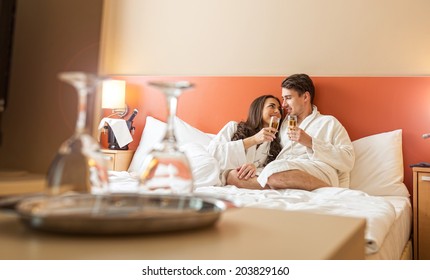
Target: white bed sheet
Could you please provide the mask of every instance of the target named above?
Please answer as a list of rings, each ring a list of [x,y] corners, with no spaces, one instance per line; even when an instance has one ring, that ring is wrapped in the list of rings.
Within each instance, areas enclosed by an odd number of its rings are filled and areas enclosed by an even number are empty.
[[[237,204],[243,207],[258,207],[276,209],[291,211],[305,211],[325,214],[366,218],[366,224],[365,237],[366,245],[366,254],[373,254],[379,251],[396,218],[396,211],[394,205],[382,197],[371,196],[361,191],[335,187],[320,188],[311,192],[307,191],[293,189],[279,190],[254,190],[240,189],[234,186],[227,186],[223,187],[203,187],[197,188],[196,192],[203,194],[219,195],[233,201]]]
[[[257,207],[277,209],[292,211],[307,211],[326,214],[366,218],[366,229],[365,233],[366,245],[366,254],[369,259],[396,259],[401,255],[404,245],[409,238],[411,221],[411,210],[409,198],[389,196],[371,196],[361,191],[334,187],[321,188],[311,192],[293,189],[281,190],[254,190],[240,189],[234,186],[218,187],[214,186],[198,187],[195,192],[201,194],[207,194],[227,198],[242,207]],[[132,192],[137,191],[136,179],[128,172],[110,172],[111,188],[113,192]]]
[[[384,198],[391,203],[394,207],[396,212],[396,216],[395,220],[379,250],[375,253],[366,255],[366,259],[371,260],[397,260],[401,258],[404,249],[406,244],[410,240],[412,231],[412,209],[410,199],[405,197],[393,196],[384,196]]]

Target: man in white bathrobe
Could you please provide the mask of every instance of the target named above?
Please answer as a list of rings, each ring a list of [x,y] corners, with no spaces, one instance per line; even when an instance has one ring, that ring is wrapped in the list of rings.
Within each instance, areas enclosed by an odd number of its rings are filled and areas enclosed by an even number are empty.
[[[335,117],[320,114],[313,102],[315,94],[315,89],[312,81],[307,74],[296,74],[288,77],[282,82],[282,92],[283,104],[286,114],[297,115],[297,127],[289,130],[287,122],[283,122],[279,134],[283,148],[277,158],[266,166],[258,177],[254,177],[247,180],[239,179],[235,170],[228,173],[227,183],[238,187],[254,189],[263,188],[280,189],[291,188],[309,190],[330,186],[349,187],[349,173],[354,165],[355,157],[353,147],[347,131]]]

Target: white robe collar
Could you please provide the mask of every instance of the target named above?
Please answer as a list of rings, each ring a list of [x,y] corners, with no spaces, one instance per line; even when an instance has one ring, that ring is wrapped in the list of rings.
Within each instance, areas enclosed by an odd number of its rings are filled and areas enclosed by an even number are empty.
[[[306,130],[307,126],[316,118],[320,115],[320,114],[316,106],[314,104],[312,108],[312,113],[309,115],[300,123],[299,128]]]

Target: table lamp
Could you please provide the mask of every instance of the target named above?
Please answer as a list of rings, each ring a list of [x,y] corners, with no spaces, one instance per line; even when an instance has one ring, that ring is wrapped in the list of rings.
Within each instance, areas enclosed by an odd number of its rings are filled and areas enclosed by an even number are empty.
[[[102,108],[107,109],[112,109],[112,114],[107,117],[117,116],[123,118],[128,112],[128,107],[125,102],[126,81],[122,80],[113,80],[109,80],[103,81],[102,90]]]

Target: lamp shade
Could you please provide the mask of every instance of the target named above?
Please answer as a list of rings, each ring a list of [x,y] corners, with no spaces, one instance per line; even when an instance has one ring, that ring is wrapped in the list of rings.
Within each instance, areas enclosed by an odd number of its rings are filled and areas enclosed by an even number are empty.
[[[123,80],[105,80],[104,82],[103,80],[102,91],[102,108],[112,108],[110,109],[124,108],[126,107],[125,100],[125,96],[126,82]]]

